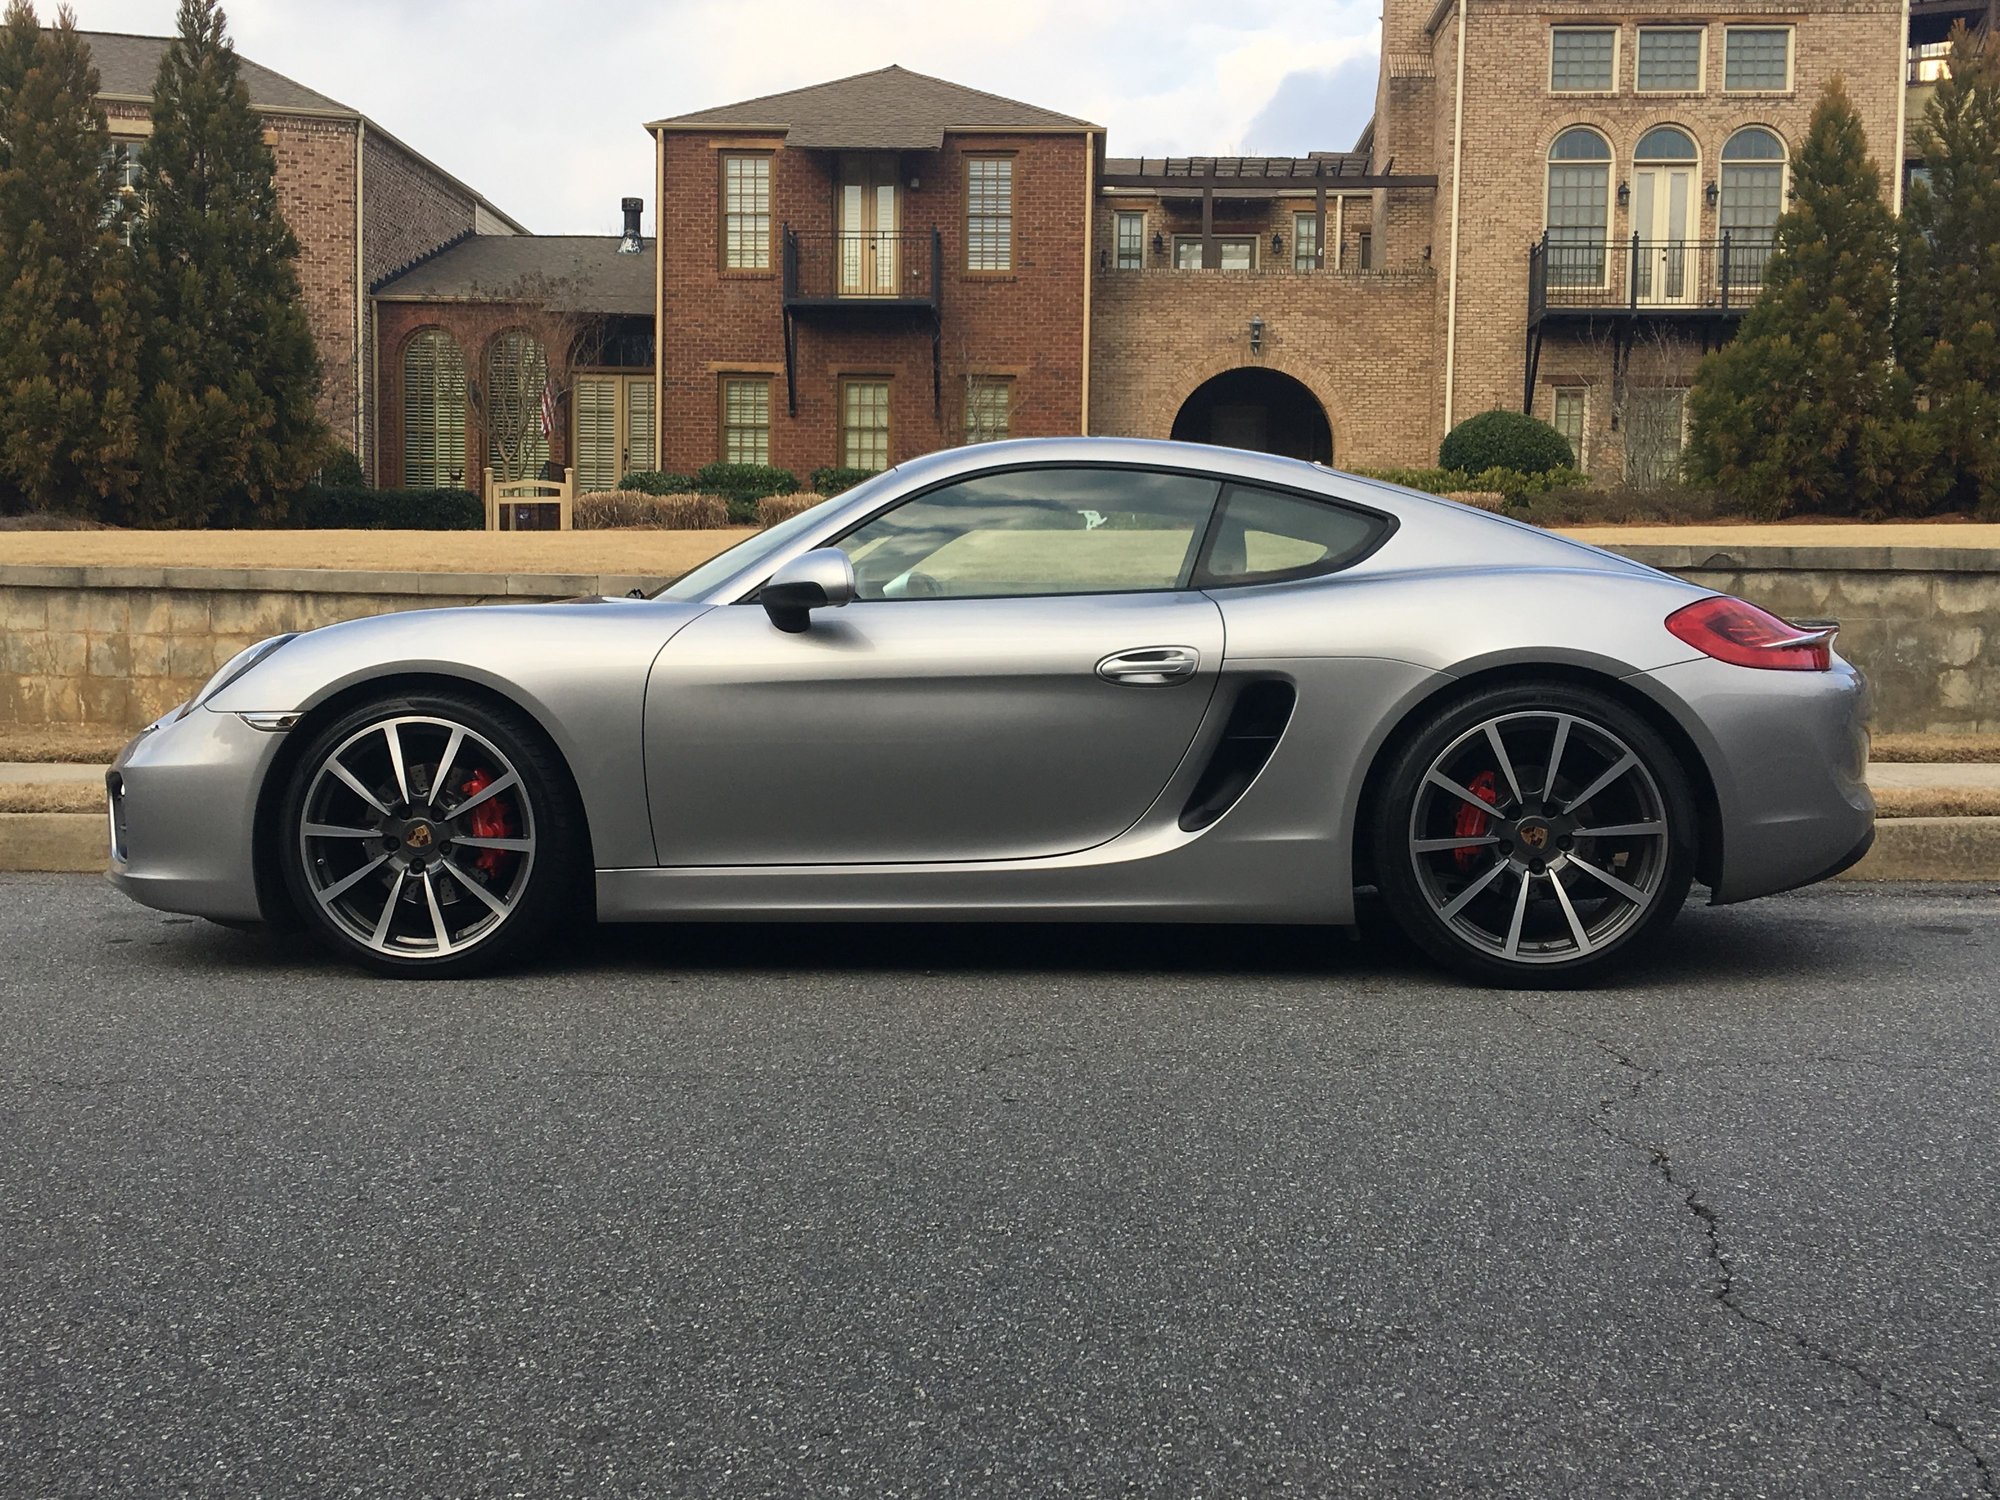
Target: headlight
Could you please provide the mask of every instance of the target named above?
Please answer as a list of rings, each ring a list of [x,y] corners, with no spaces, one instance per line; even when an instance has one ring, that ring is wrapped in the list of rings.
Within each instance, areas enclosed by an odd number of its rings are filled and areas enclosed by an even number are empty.
[[[279,648],[297,636],[296,632],[267,639],[242,650],[223,664],[200,690],[182,709],[179,717],[184,717],[246,673]]]

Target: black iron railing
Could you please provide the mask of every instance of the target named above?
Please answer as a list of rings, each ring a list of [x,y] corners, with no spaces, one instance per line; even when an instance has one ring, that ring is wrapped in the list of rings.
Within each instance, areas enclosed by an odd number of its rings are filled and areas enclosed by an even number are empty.
[[[786,227],[783,237],[783,292],[786,303],[793,306],[840,305],[938,306],[942,270],[941,238],[937,229],[888,232],[802,232]]]
[[[1545,234],[1529,253],[1529,322],[1562,312],[1688,313],[1741,314],[1761,291],[1773,246],[1769,235],[1744,236],[1727,234],[1716,240],[1568,239]]]

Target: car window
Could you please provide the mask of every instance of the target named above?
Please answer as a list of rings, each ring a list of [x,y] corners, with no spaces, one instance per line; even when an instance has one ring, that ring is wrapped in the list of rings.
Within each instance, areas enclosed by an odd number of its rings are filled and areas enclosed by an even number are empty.
[[[927,492],[864,524],[838,543],[853,561],[859,599],[983,598],[1165,590],[1185,587],[1219,487],[1216,479],[1113,468],[1049,468],[980,475]]]
[[[1233,484],[1224,488],[1219,516],[1196,582],[1205,587],[1280,580],[1332,571],[1372,549],[1388,525],[1386,518],[1298,495]]]

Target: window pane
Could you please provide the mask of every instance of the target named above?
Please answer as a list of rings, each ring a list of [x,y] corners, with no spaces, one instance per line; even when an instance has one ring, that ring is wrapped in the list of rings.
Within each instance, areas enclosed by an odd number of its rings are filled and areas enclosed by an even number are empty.
[[[1585,458],[1586,390],[1580,387],[1557,388],[1554,393],[1552,424],[1568,441],[1577,464],[1582,468]]]
[[[723,462],[763,465],[769,464],[770,381],[761,379],[732,379],[723,381]]]
[[[1223,238],[1217,241],[1221,270],[1249,270],[1254,268],[1255,242],[1252,238]]]
[[[1012,182],[1012,158],[972,158],[967,163],[967,268],[973,270],[1006,270],[1011,268]]]
[[[1202,246],[1199,238],[1177,237],[1174,246],[1176,269],[1199,269],[1202,264]]]
[[[1692,91],[1701,89],[1701,54],[1703,32],[1692,29],[1642,29],[1638,33],[1637,88],[1647,91]]]
[[[553,404],[545,353],[539,340],[521,331],[510,331],[497,336],[488,347],[486,370],[487,398],[488,461],[503,482],[539,477],[549,460],[549,411]]]
[[[1122,470],[1030,470],[970,479],[921,496],[868,523],[838,544],[853,558],[860,598],[998,597],[1172,589],[1185,586],[1194,551],[1207,522],[1217,488],[1215,480]]]
[[[1613,86],[1613,61],[1616,32],[1609,28],[1556,28],[1552,34],[1551,89],[1558,91],[1610,90]]]
[[[966,442],[974,443],[1005,440],[1010,434],[1011,406],[1011,381],[1005,378],[973,376],[968,378],[966,404]]]
[[[1607,165],[1553,162],[1549,169],[1548,198],[1548,283],[1552,286],[1601,286],[1605,281],[1609,177]]]
[[[1144,215],[1140,213],[1122,213],[1116,214],[1116,265],[1118,269],[1139,269],[1143,267],[1144,247]]]
[[[1298,213],[1293,215],[1294,231],[1294,268],[1301,271],[1318,267],[1318,219],[1314,213]]]
[[[724,211],[724,263],[727,268],[764,270],[770,267],[770,158],[762,156],[726,156],[722,159]]]
[[[842,387],[843,466],[879,472],[889,466],[889,387],[886,382],[848,381]]]
[[[1788,52],[1791,33],[1788,28],[1737,28],[1728,29],[1726,38],[1725,89],[1742,91],[1783,91],[1788,85]]]
[[[1385,523],[1378,518],[1312,499],[1232,484],[1223,493],[1221,515],[1203,568],[1202,585],[1265,581],[1326,571],[1372,545]]]

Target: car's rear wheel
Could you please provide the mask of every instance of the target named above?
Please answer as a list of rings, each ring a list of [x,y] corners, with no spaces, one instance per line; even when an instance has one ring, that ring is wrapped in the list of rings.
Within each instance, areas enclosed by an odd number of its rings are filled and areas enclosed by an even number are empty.
[[[579,814],[557,753],[536,728],[518,715],[477,698],[443,693],[403,695],[359,707],[321,729],[301,756],[281,814],[282,863],[291,897],[310,929],[333,949],[378,971],[400,976],[455,976],[489,969],[519,957],[554,924],[573,915],[584,856]]]
[[[1606,695],[1561,683],[1528,683],[1480,692],[1435,712],[1406,743],[1376,805],[1372,838],[1377,881],[1392,916],[1417,944],[1440,961],[1481,982],[1510,987],[1555,987],[1591,982],[1661,932],[1684,903],[1694,867],[1696,823],[1689,781],[1673,750],[1640,716]]]

